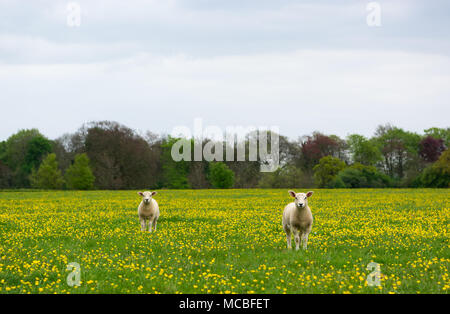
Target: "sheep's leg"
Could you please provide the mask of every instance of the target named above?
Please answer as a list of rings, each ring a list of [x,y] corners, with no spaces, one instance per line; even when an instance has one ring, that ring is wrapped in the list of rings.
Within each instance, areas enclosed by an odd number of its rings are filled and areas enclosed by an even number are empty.
[[[145,219],[141,218],[140,217],[139,221],[140,219],[141,231],[145,231],[146,227],[146,224]]]
[[[291,243],[291,229],[289,225],[288,227],[287,223],[286,225],[284,220],[283,218],[283,230],[285,231],[286,235],[287,244],[287,248],[290,249],[292,248]]]
[[[151,234],[152,230],[152,220],[149,220],[149,228],[148,230]]]
[[[294,231],[294,236],[296,248],[296,250],[299,250],[300,242],[300,236],[298,231]]]
[[[307,250],[307,246],[308,238],[309,234],[308,233],[304,233],[302,236],[303,248],[305,250]]]
[[[288,249],[291,249],[292,248],[291,243],[291,236],[290,232],[286,232],[287,246]]]
[[[154,227],[153,231],[156,232],[156,231],[157,227],[156,229],[157,225],[157,221],[155,218],[154,223]]]

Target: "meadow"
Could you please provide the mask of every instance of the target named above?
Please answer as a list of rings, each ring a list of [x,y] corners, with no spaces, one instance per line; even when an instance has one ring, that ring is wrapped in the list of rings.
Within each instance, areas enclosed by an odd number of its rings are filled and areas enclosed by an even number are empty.
[[[316,190],[309,203],[315,218],[307,251],[287,250],[281,219],[284,206],[292,200],[286,190],[160,190],[155,199],[159,202],[161,214],[156,233],[141,232],[136,210],[141,199],[135,191],[92,191],[84,192],[62,191],[0,191],[0,293],[448,293],[450,288],[449,269],[450,256],[449,235],[450,206],[448,189],[392,189]],[[79,286],[68,286],[66,279],[70,272],[66,267],[71,261],[81,265],[81,281]],[[380,264],[381,281],[379,286],[369,286],[366,279],[371,271],[366,268],[371,261]]]

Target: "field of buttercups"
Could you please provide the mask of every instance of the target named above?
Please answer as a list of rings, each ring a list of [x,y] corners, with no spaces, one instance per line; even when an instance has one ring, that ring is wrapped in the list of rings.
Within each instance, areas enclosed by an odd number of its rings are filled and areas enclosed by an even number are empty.
[[[450,288],[449,270],[450,254],[449,232],[450,206],[449,189],[317,190],[308,202],[315,217],[307,251],[287,250],[281,219],[284,206],[292,200],[286,190],[160,190],[155,197],[159,204],[161,214],[156,233],[141,232],[136,210],[141,199],[136,191],[90,191],[86,192],[60,191],[20,191],[0,192],[0,293],[448,293]],[[67,267],[71,262],[80,265],[80,282],[68,284],[67,277],[73,278],[73,269]],[[380,285],[373,284],[374,270],[366,267],[372,261],[379,265]]]

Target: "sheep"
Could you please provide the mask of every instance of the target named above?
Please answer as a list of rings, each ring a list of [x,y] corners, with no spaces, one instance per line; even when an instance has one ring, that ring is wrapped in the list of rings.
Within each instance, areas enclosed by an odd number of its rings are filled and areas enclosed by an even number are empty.
[[[287,205],[284,209],[282,221],[284,232],[285,230],[287,241],[287,248],[291,250],[291,232],[294,236],[296,245],[296,249],[298,251],[301,240],[303,243],[303,249],[307,251],[307,246],[308,236],[311,231],[313,221],[313,217],[310,209],[308,205],[308,198],[312,196],[313,192],[311,191],[304,193],[296,193],[292,190],[288,190],[290,195],[295,198],[295,201]]]
[[[143,199],[140,204],[138,208],[138,214],[141,227],[141,231],[146,231],[146,222],[148,219],[149,227],[149,232],[152,232],[152,224],[154,227],[153,231],[156,231],[157,222],[160,213],[158,203],[152,197],[158,193],[155,191],[151,192],[147,191],[148,192],[138,192],[139,195],[143,197]]]

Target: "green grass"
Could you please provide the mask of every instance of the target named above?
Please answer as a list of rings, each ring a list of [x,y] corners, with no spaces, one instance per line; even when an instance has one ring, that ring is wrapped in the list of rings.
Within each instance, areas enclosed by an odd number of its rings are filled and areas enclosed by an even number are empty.
[[[281,223],[282,210],[291,200],[286,190],[161,190],[155,198],[160,204],[161,215],[156,233],[140,232],[136,209],[141,200],[135,191],[97,191],[81,192],[59,191],[14,191],[0,192],[0,293],[257,293],[448,293],[450,285],[448,269],[450,258],[449,241],[449,193],[446,189],[316,190],[309,203],[315,219],[307,251],[287,250]],[[65,281],[70,272],[66,268],[71,261],[81,264],[81,286],[69,287]],[[366,279],[370,271],[365,268],[372,261],[380,264],[382,276],[381,286],[367,286]]]

